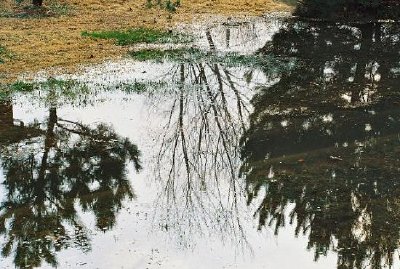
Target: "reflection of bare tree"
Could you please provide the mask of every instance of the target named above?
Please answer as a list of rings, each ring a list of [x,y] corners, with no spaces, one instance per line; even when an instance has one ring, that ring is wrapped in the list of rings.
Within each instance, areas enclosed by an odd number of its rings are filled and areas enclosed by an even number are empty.
[[[283,20],[276,13],[272,19],[267,17],[263,18],[255,18],[244,21],[233,20],[229,17],[227,21],[221,24],[211,26],[208,24],[206,28],[206,34],[200,42],[207,48],[210,44],[207,34],[208,33],[213,36],[213,42],[210,48],[217,48],[224,51],[232,51],[250,53],[255,52],[258,48],[263,46],[268,40],[275,30],[281,27],[283,23]]]
[[[168,110],[168,117],[162,133],[160,149],[157,159],[157,173],[163,189],[159,196],[158,207],[166,210],[161,212],[163,229],[176,229],[180,234],[189,236],[198,233],[202,234],[206,231],[219,234],[225,240],[237,240],[246,245],[245,234],[242,227],[239,200],[243,195],[242,185],[238,179],[239,157],[238,140],[246,128],[246,118],[250,112],[249,103],[249,97],[251,84],[244,83],[241,76],[247,71],[240,68],[227,68],[220,64],[204,61],[196,63],[181,63],[175,66],[170,79],[176,89],[169,98],[173,100]],[[215,49],[211,33],[206,32],[211,50]]]

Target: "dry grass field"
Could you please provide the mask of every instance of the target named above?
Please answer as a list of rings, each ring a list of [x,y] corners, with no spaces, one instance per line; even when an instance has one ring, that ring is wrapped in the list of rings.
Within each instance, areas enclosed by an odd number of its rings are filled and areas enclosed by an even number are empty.
[[[199,18],[206,18],[210,15],[238,16],[245,15],[259,15],[274,11],[288,11],[292,8],[279,0],[183,0],[177,11],[172,13],[158,7],[148,8],[145,0],[44,0],[45,6],[56,3],[68,7],[69,14],[65,15],[36,18],[17,18],[4,16],[0,17],[0,45],[4,46],[13,57],[6,59],[4,64],[0,64],[0,80],[13,80],[21,73],[38,71],[51,68],[55,70],[73,71],[78,65],[94,63],[121,56],[126,53],[126,48],[113,45],[112,41],[107,40],[97,41],[81,36],[82,31],[105,30],[119,30],[137,27],[168,29],[173,27],[177,24],[190,22]],[[16,0],[4,0],[0,5],[1,10],[11,10],[16,8],[11,2]]]

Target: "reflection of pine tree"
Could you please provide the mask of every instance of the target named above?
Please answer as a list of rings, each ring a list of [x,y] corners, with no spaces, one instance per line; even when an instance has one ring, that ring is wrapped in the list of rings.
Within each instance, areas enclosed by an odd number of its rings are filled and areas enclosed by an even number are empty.
[[[296,64],[291,71],[283,74],[278,83],[261,91],[252,101],[254,105],[250,128],[242,138],[244,164],[241,170],[246,177],[249,203],[256,202],[255,198],[265,191],[256,213],[260,229],[266,225],[274,227],[276,233],[288,223],[294,223],[297,234],[304,233],[308,235],[309,241],[308,248],[315,250],[315,259],[333,249],[338,252],[338,268],[362,268],[369,263],[372,269],[391,264],[400,239],[400,209],[398,205],[399,188],[398,184],[400,116],[398,87],[399,77],[399,24],[336,25],[294,22],[275,36],[262,51],[297,58]],[[291,203],[294,207],[289,213],[288,209]]]
[[[328,0],[330,1],[322,0],[299,0],[298,5],[295,11],[295,14],[305,17],[311,17],[325,19],[335,19],[362,20],[395,19],[400,19],[400,3],[396,0]]]
[[[400,48],[399,35],[396,25],[374,24],[362,25],[357,27],[347,26],[334,27],[328,24],[309,24],[298,22],[281,31],[275,36],[272,43],[266,45],[263,51],[285,56],[296,57],[296,66],[291,71],[282,74],[279,83],[259,93],[253,98],[254,110],[252,117],[253,125],[251,129],[251,136],[265,135],[265,127],[272,130],[268,133],[279,132],[275,137],[279,140],[282,133],[293,138],[280,145],[277,141],[273,143],[265,137],[254,145],[251,154],[258,160],[257,149],[278,145],[273,153],[277,154],[279,149],[281,154],[285,154],[284,149],[295,151],[303,147],[310,148],[312,143],[317,148],[331,145],[335,142],[345,142],[350,139],[362,138],[369,135],[365,130],[366,123],[383,131],[392,133],[399,129],[391,124],[391,110],[396,110],[400,96],[397,91],[400,65],[398,52]],[[293,132],[284,132],[286,120],[289,127],[292,126]],[[258,143],[263,143],[264,147],[260,147]],[[314,135],[306,135],[312,131]],[[247,147],[252,146],[249,141]]]
[[[100,124],[94,128],[74,122],[57,118],[56,108],[51,108],[45,129],[40,131],[41,136],[25,140],[5,144],[1,147],[2,163],[4,172],[7,195],[0,208],[0,233],[5,235],[6,241],[2,251],[3,255],[7,256],[15,251],[15,266],[21,268],[40,266],[42,259],[53,266],[57,264],[55,252],[74,245],[85,250],[90,250],[90,244],[86,229],[79,219],[76,207],[79,204],[83,211],[93,212],[96,218],[96,226],[103,231],[114,227],[116,215],[122,206],[122,202],[126,199],[132,199],[134,195],[130,184],[126,176],[125,165],[128,160],[133,162],[136,169],[140,169],[139,158],[139,153],[136,146],[127,139],[120,138],[109,126]]]

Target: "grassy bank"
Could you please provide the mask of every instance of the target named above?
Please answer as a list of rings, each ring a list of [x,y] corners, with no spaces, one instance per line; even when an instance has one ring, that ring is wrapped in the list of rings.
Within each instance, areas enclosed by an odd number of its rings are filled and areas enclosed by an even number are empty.
[[[172,28],[178,23],[190,22],[198,16],[221,15],[258,15],[274,11],[287,11],[292,8],[285,3],[272,0],[255,0],[251,1],[239,0],[234,1],[222,0],[202,0],[180,1],[181,5],[174,13],[163,8],[157,7],[147,8],[145,0],[118,0],[114,1],[102,0],[57,0],[60,6],[66,7],[73,12],[52,16],[36,18],[17,18],[10,16],[0,17],[0,43],[14,55],[13,60],[0,65],[0,79],[12,80],[22,72],[29,72],[41,70],[47,68],[62,68],[72,72],[78,64],[95,63],[125,55],[127,51],[126,47],[116,46],[114,40],[97,40],[82,36],[83,31],[89,32],[111,30],[124,30],[132,28],[143,28],[167,30]],[[0,5],[4,7],[13,0],[5,0]]]

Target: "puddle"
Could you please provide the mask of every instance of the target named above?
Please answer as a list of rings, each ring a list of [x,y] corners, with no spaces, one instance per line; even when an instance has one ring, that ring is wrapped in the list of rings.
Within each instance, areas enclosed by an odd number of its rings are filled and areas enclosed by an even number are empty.
[[[58,77],[75,83],[42,83],[34,92],[17,94],[0,104],[0,240],[2,251],[0,262],[3,268],[57,267],[62,268],[291,268],[295,267],[308,268],[386,268],[398,266],[399,231],[398,184],[400,161],[400,97],[399,93],[400,45],[399,25],[386,23],[361,25],[344,25],[269,18],[260,18],[241,23],[231,21],[195,30],[200,35],[195,47],[223,56],[229,53],[258,57],[264,60],[229,63],[205,57],[194,60],[169,60],[141,62],[127,59],[91,67],[78,74]]]

